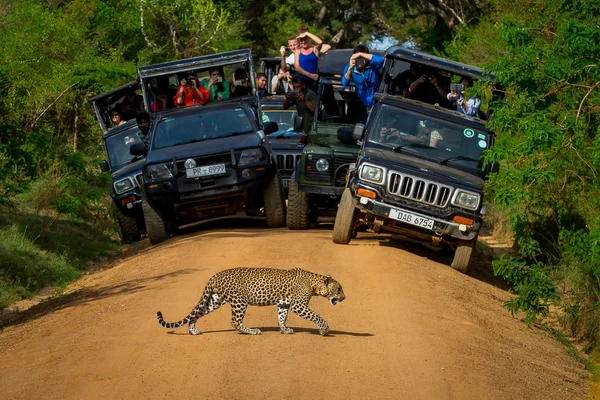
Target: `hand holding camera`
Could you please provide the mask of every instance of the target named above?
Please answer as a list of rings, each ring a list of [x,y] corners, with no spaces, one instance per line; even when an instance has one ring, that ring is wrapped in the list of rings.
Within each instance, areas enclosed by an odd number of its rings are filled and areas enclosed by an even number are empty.
[[[281,57],[285,57],[286,47],[287,46],[281,46],[280,49],[280,53]]]

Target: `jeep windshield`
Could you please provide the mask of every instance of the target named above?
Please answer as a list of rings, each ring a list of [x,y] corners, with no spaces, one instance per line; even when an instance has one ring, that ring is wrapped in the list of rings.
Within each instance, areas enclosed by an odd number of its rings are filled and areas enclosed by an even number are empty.
[[[246,112],[241,108],[229,108],[227,109],[203,110],[197,113],[182,115],[174,115],[166,117],[158,122],[153,138],[153,143],[154,149],[156,149],[219,138],[253,132],[254,128],[247,116]]]
[[[344,87],[339,84],[321,83],[319,92],[317,116],[319,122],[338,124],[348,124],[353,125],[356,123],[365,123],[368,116],[368,112],[355,90],[354,86]],[[331,133],[335,134],[335,131]]]
[[[442,164],[455,165],[483,171],[482,152],[491,145],[491,133],[482,128],[475,128],[470,125],[450,121],[388,105],[382,105],[374,122],[369,129],[368,142],[383,145],[396,152],[418,155],[436,161]]]
[[[294,130],[293,126],[294,120],[295,115],[297,114],[295,110],[267,110],[263,109],[263,122],[273,121],[277,123],[279,128],[277,132],[272,133],[271,135],[275,135],[282,134],[286,132],[293,132]]]
[[[142,142],[138,135],[139,130],[136,124],[129,129],[120,132],[105,139],[105,144],[111,167],[113,171],[121,168],[140,158],[141,157],[131,155],[129,149],[132,144]]]

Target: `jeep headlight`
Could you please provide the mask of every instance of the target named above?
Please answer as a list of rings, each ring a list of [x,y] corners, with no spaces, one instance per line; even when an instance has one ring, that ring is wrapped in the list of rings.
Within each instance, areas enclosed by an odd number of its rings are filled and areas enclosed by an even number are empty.
[[[480,199],[480,195],[473,193],[460,190],[457,190],[454,196],[452,203],[457,206],[472,210],[477,209]]]
[[[165,179],[172,178],[173,176],[166,164],[153,164],[155,165],[150,165],[147,170],[148,172],[149,177],[153,180],[160,180]]]
[[[243,150],[241,154],[238,166],[243,166],[258,163],[265,160],[263,152],[259,149],[249,149],[247,150]]]
[[[329,168],[329,164],[328,160],[324,158],[321,158],[317,160],[315,165],[318,172],[324,172],[328,170]]]
[[[114,186],[115,191],[117,194],[121,194],[126,192],[134,188],[135,186],[131,178],[132,177],[127,177],[127,178],[114,182],[113,186]]]
[[[381,168],[365,164],[362,168],[360,175],[361,179],[372,182],[377,183],[382,183],[384,176],[384,170]]]

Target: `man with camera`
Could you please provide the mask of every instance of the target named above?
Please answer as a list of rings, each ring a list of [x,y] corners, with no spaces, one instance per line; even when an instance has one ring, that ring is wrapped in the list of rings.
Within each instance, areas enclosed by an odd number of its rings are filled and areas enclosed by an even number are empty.
[[[472,87],[472,79],[469,77],[463,77],[459,84],[451,84],[450,87],[451,92],[447,94],[447,99],[450,101],[456,101],[457,107],[457,111],[471,116],[478,116],[479,108],[481,104],[481,100],[475,97],[465,99],[464,93],[466,88]]]
[[[317,97],[315,92],[306,87],[305,83],[298,74],[297,74],[292,77],[292,84],[293,90],[285,94],[285,99],[283,105],[283,109],[285,110],[289,109],[292,105],[295,105],[299,116],[303,118],[303,131],[306,135],[311,131],[314,119],[315,106]]]
[[[233,82],[230,89],[230,97],[232,98],[248,96],[251,94],[251,88],[249,84],[246,72],[243,68],[239,68],[234,71],[233,78]]]
[[[381,75],[381,71],[384,61],[383,57],[375,55],[369,53],[369,49],[363,45],[357,45],[354,49],[349,61],[344,70],[342,78],[342,85],[347,87],[351,80],[354,82],[357,93],[365,106],[368,110],[373,106],[375,89],[376,89]]]
[[[191,74],[187,78],[183,78],[180,82],[180,85],[176,94],[174,97],[174,103],[176,107],[189,106],[197,104],[205,105],[209,99],[209,94],[207,90],[197,83],[197,78]]]

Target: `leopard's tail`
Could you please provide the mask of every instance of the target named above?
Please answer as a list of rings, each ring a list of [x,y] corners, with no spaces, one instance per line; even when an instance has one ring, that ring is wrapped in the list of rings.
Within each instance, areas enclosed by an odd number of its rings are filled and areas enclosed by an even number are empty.
[[[168,323],[164,321],[162,313],[159,310],[157,313],[157,318],[160,325],[166,328],[177,328],[182,326],[190,322],[194,318],[204,315],[202,311],[206,308],[209,299],[213,291],[214,285],[210,280],[206,286],[203,293],[202,297],[194,309],[183,319],[177,322]]]

